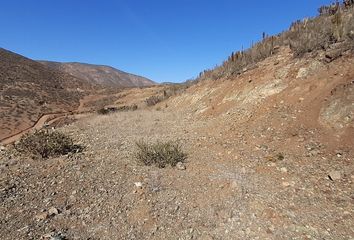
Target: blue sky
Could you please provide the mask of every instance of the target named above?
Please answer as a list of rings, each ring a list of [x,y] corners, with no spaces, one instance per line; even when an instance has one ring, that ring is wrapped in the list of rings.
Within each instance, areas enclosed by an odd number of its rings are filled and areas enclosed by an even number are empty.
[[[263,31],[270,34],[278,33],[288,28],[291,22],[306,17],[316,15],[318,7],[331,2],[323,0],[300,0],[292,1],[270,0],[266,1],[256,0],[240,1],[230,0],[90,0],[2,0],[0,4],[0,47],[4,48],[34,59],[70,62],[71,61],[110,65],[119,69],[147,77],[158,82],[180,82],[196,76],[201,71],[219,64],[233,51],[248,47],[252,42],[260,39]]]

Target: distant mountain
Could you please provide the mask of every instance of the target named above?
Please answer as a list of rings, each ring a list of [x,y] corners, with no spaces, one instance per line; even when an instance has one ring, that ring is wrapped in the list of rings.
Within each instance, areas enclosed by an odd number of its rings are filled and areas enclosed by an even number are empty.
[[[155,84],[152,80],[136,75],[125,72],[114,68],[109,66],[88,64],[84,63],[75,63],[77,62],[69,63],[65,63],[45,61],[38,61],[45,65],[54,69],[62,71],[67,73],[78,78],[86,80],[86,81],[106,87],[133,87],[150,86]]]
[[[54,112],[70,111],[76,109],[79,105],[80,98],[87,92],[94,89],[94,86],[85,80],[77,78],[71,75],[55,70],[35,61],[4,49],[0,47],[0,140],[3,138],[33,125],[42,114]]]

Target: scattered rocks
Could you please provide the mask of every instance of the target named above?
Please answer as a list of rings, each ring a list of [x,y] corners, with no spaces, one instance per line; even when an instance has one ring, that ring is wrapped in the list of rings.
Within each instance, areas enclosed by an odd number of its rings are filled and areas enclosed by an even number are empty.
[[[51,232],[52,233],[44,234],[41,239],[46,240],[64,240],[68,238],[64,237],[66,236],[60,232],[59,233]]]

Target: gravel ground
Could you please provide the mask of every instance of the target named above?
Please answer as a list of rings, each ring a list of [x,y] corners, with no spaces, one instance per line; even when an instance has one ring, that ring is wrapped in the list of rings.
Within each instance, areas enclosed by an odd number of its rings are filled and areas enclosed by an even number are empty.
[[[73,136],[75,142],[85,146],[84,152],[46,160],[24,158],[10,149],[0,151],[0,239],[204,239],[354,239],[354,172],[351,152],[329,152],[311,135],[294,136],[290,141],[278,132],[239,126],[228,119],[196,119],[192,113],[185,114],[167,109],[159,110],[140,110],[132,112],[122,112],[106,116],[91,116],[58,130]],[[170,167],[162,169],[140,165],[134,158],[135,142],[142,139],[148,142],[178,140],[188,154],[185,171]],[[278,141],[263,141],[257,134],[264,134]],[[290,144],[297,144],[295,150]]]

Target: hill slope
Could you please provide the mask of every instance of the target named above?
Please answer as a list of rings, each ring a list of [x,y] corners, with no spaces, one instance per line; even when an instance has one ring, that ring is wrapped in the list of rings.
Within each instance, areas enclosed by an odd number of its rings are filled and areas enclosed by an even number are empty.
[[[76,108],[79,104],[79,100],[85,90],[89,90],[94,87],[86,81],[67,74],[52,69],[32,60],[4,49],[0,48],[0,139],[30,126],[44,113],[55,112],[70,111]]]
[[[45,61],[38,61],[45,65],[54,69],[62,71],[74,76],[88,81],[89,82],[101,85],[107,87],[132,87],[149,86],[155,84],[152,80],[136,75],[128,73],[122,71],[109,66],[97,65],[82,63],[64,63]]]
[[[36,239],[46,236],[64,235],[68,239],[275,239],[351,239],[353,235],[353,189],[354,169],[353,164],[354,114],[354,56],[349,51],[330,63],[320,61],[322,53],[315,59],[311,57],[295,58],[290,48],[281,48],[277,54],[258,63],[256,67],[239,75],[214,81],[206,80],[192,86],[184,92],[156,105],[154,109],[120,112],[109,115],[91,115],[59,130],[71,136],[86,147],[83,154],[70,155],[41,161],[28,159],[19,161],[2,154],[4,180],[0,184],[2,190],[0,215],[5,216],[0,233],[0,239],[27,239],[29,235]],[[188,156],[185,170],[169,167],[162,169],[135,163],[136,142],[143,140],[151,143],[180,140]],[[163,94],[162,86],[142,89],[125,89],[117,104],[128,105],[142,103],[151,94]]]

